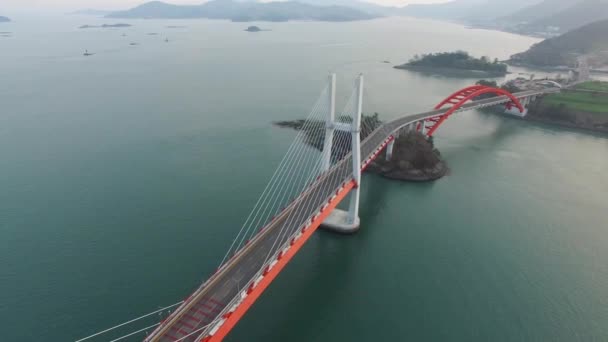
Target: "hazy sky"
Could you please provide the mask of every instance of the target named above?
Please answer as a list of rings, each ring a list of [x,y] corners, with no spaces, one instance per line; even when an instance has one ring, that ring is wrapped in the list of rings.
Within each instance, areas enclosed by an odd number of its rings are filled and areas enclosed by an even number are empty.
[[[0,14],[5,9],[17,8],[18,9],[54,9],[61,10],[72,9],[72,10],[88,8],[103,9],[125,9],[147,2],[147,0],[0,0]],[[428,3],[445,2],[449,0],[367,0],[367,1],[385,5],[396,5],[400,6],[412,3]],[[165,2],[179,4],[200,4],[206,0],[165,0]]]

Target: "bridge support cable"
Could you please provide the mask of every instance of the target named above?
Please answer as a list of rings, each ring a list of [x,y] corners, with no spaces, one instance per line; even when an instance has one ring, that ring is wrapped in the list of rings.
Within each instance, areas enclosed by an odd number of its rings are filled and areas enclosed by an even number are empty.
[[[312,132],[323,131],[314,128],[322,123],[327,115],[322,108],[327,108],[323,103],[323,98],[328,98],[322,94],[321,98],[316,107],[305,121],[292,146],[289,156],[284,158],[279,171],[275,172],[275,176],[268,186],[266,190],[239,233],[238,239],[234,240],[225,262],[232,251],[239,251],[237,258],[258,254],[267,251],[267,246],[264,241],[275,237],[278,230],[265,232],[254,237],[258,247],[256,252],[246,246],[242,248],[244,254],[240,253],[242,242],[252,228],[258,228],[258,222],[266,223],[264,218],[273,210],[279,206],[285,197],[285,193],[293,189],[293,182],[300,183],[302,179],[314,178],[319,171],[318,167],[311,168],[307,165],[321,162],[320,153],[302,142],[311,143],[303,139],[310,139],[308,126],[312,128]],[[233,311],[232,306],[239,302],[241,297],[237,294],[243,289],[236,281],[233,285],[226,283],[224,273],[230,273],[239,259],[231,260],[222,265],[214,277],[209,280],[213,284],[214,279],[222,279],[223,288],[222,313],[217,318]],[[170,318],[166,325],[162,326],[151,335],[150,341],[157,341],[160,336],[169,336],[167,328],[179,323],[187,312],[191,310],[192,304],[186,303],[180,313]],[[247,274],[251,271],[263,269],[257,260],[248,259],[251,263],[250,267],[242,274],[236,274],[240,279],[251,282],[256,279],[254,274]],[[198,302],[206,287],[207,281],[189,298],[197,298],[192,302]],[[313,144],[323,136],[317,138],[313,135]],[[228,292],[231,300],[226,301]],[[216,321],[204,321],[208,324]],[[282,227],[275,225],[274,229]],[[264,262],[263,257],[259,261]],[[307,177],[305,172],[310,173]]]
[[[321,155],[319,159],[315,161],[314,160],[308,165],[308,169],[313,171],[306,175],[304,173],[302,179],[295,180],[295,184],[301,184],[295,193],[299,195],[303,193],[310,185],[320,177],[320,171],[322,167],[326,160],[324,155]],[[278,237],[279,243],[279,247],[282,243],[283,235],[283,230]],[[289,225],[284,226],[284,231],[289,231]],[[322,143],[323,136],[320,136],[321,142]],[[324,133],[321,131],[322,135]],[[297,197],[294,198],[297,199]]]
[[[306,201],[300,204],[301,208],[300,210],[290,212],[285,222],[266,257],[266,261],[267,261],[279,252],[284,247],[282,247],[286,240],[300,228],[299,225],[303,224],[306,218],[305,216],[312,212],[311,204],[317,197],[317,193],[321,190],[316,188],[316,192]],[[307,183],[311,184],[319,180],[319,177],[315,177],[315,174],[312,174]],[[338,136],[338,142],[346,139],[342,136]],[[317,165],[321,167],[324,160],[323,160]],[[307,188],[302,189],[304,192]]]
[[[288,179],[291,179],[291,187],[285,192],[283,197],[285,197],[279,201],[282,203],[289,201],[285,206],[286,207],[292,204],[297,198],[296,194],[300,194],[318,178],[319,173],[318,171],[323,162],[321,155],[317,158],[311,158],[303,165],[301,167],[297,166],[293,167],[294,170],[301,169],[309,172],[302,172],[292,175],[288,175]],[[272,219],[269,221],[261,221],[267,223],[271,223]],[[319,136],[319,141],[322,142],[322,136]],[[252,231],[252,235],[256,233]],[[320,131],[321,135],[324,132]]]
[[[143,315],[125,322],[119,324],[88,336],[77,340],[74,342],[81,342],[103,335],[107,333],[141,320],[147,317],[149,317],[155,314],[161,313],[166,310],[168,310],[172,308],[182,304],[184,302],[182,301],[170,305],[162,308]],[[145,331],[146,329],[142,330]]]
[[[138,334],[144,332],[157,326],[161,324],[160,322],[155,324],[141,329],[118,338],[114,339],[108,342],[115,342],[123,340],[127,338]]]
[[[282,228],[290,227],[295,234],[291,234],[292,239],[286,242],[282,248],[272,248],[277,253],[273,256],[276,258],[265,261],[260,269],[247,285],[247,295],[255,288],[256,284],[263,281],[264,276],[281,257],[288,250],[287,243],[291,246],[295,243],[297,236],[303,237],[304,232],[303,228],[309,227],[310,223],[310,216],[314,213],[309,210],[304,209],[296,211],[301,220],[294,219],[288,220],[289,224],[285,224]],[[319,198],[317,194],[320,189],[325,189],[325,193],[321,193],[322,196],[330,197],[335,191],[335,189],[324,188],[317,186],[315,192],[312,196],[308,196],[301,207],[306,208],[310,208],[315,203],[320,204],[314,200]],[[227,317],[240,307],[242,301],[247,301],[246,293],[241,296],[234,298],[226,307],[231,311],[224,311],[221,317]],[[218,318],[211,326],[222,328],[225,320]],[[213,335],[213,331],[201,334],[200,338]],[[344,160],[341,160],[334,168],[344,164]],[[305,213],[308,217],[301,216]],[[334,173],[334,178],[338,173]],[[341,137],[345,139],[350,137]],[[327,173],[324,177],[328,177]],[[217,332],[218,329],[213,330]]]
[[[327,117],[325,123],[325,134],[324,143],[322,151],[322,171],[326,171],[330,168],[331,164],[331,147],[333,142],[335,129],[334,124],[335,119],[336,91],[336,74],[331,73],[329,81],[330,82],[328,95],[329,97],[329,108]]]
[[[301,164],[297,164],[291,167],[286,179],[287,181],[287,190],[282,193],[281,197],[275,199],[280,203],[284,203],[295,197],[294,195],[302,193],[319,174],[320,166],[323,162],[323,157],[313,150],[314,157],[305,159]],[[307,137],[307,141],[301,144],[305,145],[322,146],[323,144],[323,140],[324,130],[320,129],[313,129],[313,133]],[[316,125],[323,121],[315,121]],[[304,172],[297,173],[298,169]],[[262,225],[263,224],[268,222],[261,221]],[[312,149],[307,146],[306,149]]]
[[[270,187],[270,193],[264,199],[260,208],[258,208],[252,219],[247,223],[248,227],[246,232],[241,239],[235,251],[241,248],[248,231],[250,235],[254,235],[263,224],[267,223],[271,216],[277,214],[285,205],[284,201],[288,197],[291,190],[296,183],[294,179],[295,172],[306,172],[305,164],[307,164],[306,159],[312,157],[308,154],[313,154],[312,158],[315,158],[315,152],[309,152],[310,148],[306,146],[301,140],[309,138],[306,135],[309,130],[313,130],[315,124],[318,124],[319,118],[323,116],[323,105],[321,105],[321,110],[316,109],[306,121],[301,130],[302,135],[297,135],[295,142],[295,151],[290,159],[283,165],[277,178]]]
[[[310,202],[306,202],[301,205],[302,209],[297,212],[291,211],[267,255],[266,262],[279,252],[285,242],[299,227],[298,226],[307,218],[301,216],[311,212]],[[350,137],[342,134],[336,135],[332,135],[332,143],[328,145],[328,141],[324,141],[322,146],[328,146],[330,147],[322,152],[322,158],[321,162],[316,169],[319,170],[327,160],[332,164],[334,164],[334,158],[332,158],[334,154],[342,155],[346,149],[343,145]],[[318,180],[319,176],[315,178],[316,174],[312,173],[302,189],[303,191],[314,182]],[[334,87],[335,78],[330,75],[330,89]],[[338,119],[344,121],[347,116],[345,112]],[[337,148],[332,148],[332,146],[336,146],[336,140],[338,143]],[[312,198],[316,198],[316,194],[310,197]],[[352,102],[352,96],[350,102]]]
[[[357,130],[353,128],[357,121],[357,113],[361,112],[359,104],[361,98],[360,92],[359,80],[347,104],[339,117],[340,122],[339,129],[341,133],[338,136],[338,140],[334,140],[331,145],[324,145],[329,146],[327,152],[335,150],[339,157],[336,164],[340,163],[340,168],[338,172],[334,172],[324,188],[319,188],[317,192],[321,195],[315,194],[309,198],[313,199],[325,196],[331,196],[331,192],[347,177],[349,168],[344,163],[345,160],[352,159],[353,146],[354,140],[353,136]],[[286,230],[282,238],[278,242],[278,246],[282,246],[292,234],[298,232],[293,230],[299,228],[291,223],[292,220],[297,225],[309,219],[306,215],[319,211],[314,206],[317,202],[310,201],[304,204],[304,209],[297,213],[290,219],[290,224],[286,226]]]
[[[316,169],[310,165],[316,165],[319,159],[319,153],[307,145],[317,146],[322,144],[322,130],[317,127],[322,122],[318,116],[307,121],[302,129],[305,134],[306,143],[299,139],[301,147],[302,153],[306,153],[310,154],[309,158],[294,161],[292,164],[285,168],[284,176],[277,184],[276,188],[284,191],[278,193],[275,197],[271,197],[270,201],[273,201],[270,206],[271,209],[276,209],[276,211],[268,211],[265,216],[261,214],[258,221],[253,221],[252,226],[259,227],[268,222],[271,214],[276,214],[282,210],[286,205],[288,200],[303,190],[307,185],[305,181],[307,173],[316,173]],[[287,184],[287,188],[284,190],[280,187],[281,182]],[[302,171],[296,174],[295,171]],[[321,113],[322,117],[326,113]],[[252,233],[257,232],[253,229]]]
[[[272,211],[269,207],[270,202],[277,194],[280,184],[284,183],[285,174],[284,173],[286,169],[292,167],[296,159],[300,157],[304,148],[305,148],[301,142],[305,137],[306,131],[311,128],[315,121],[322,117],[324,102],[327,96],[328,88],[325,88],[306,120],[304,125],[295,138],[264,190],[254,206],[238,234],[222,260],[220,267],[229,258],[230,254],[242,246],[242,236],[247,234],[249,230],[254,229],[257,223],[262,219],[267,211]]]
[[[324,194],[328,194],[332,189],[326,189],[336,183],[332,178],[323,188],[317,188],[315,192],[312,196],[308,197],[308,201],[302,204],[302,209],[295,212],[291,212],[288,217],[285,224],[281,229],[279,234],[275,240],[266,258],[267,261],[280,252],[287,240],[295,234],[302,224],[307,218],[307,216],[316,211],[314,206]],[[352,141],[351,134],[339,134],[336,146],[336,141],[332,141],[330,145],[325,142],[324,147],[329,146],[327,150],[323,151],[323,157],[331,155],[333,150],[341,156],[346,155],[349,149],[352,151],[351,144]],[[360,99],[358,93],[360,88],[356,88],[342,113],[338,119],[342,122],[347,121],[356,122],[357,120],[353,114],[354,100],[355,98]],[[334,173],[331,177],[335,177],[340,173]],[[333,126],[334,122],[327,124]],[[350,125],[343,127],[350,127]]]

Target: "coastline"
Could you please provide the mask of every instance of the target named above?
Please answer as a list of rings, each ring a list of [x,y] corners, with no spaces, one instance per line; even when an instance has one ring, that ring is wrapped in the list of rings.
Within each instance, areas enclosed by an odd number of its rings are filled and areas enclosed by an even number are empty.
[[[443,76],[454,77],[469,77],[492,78],[498,78],[506,76],[509,72],[501,73],[479,70],[473,70],[459,69],[447,67],[439,67],[417,66],[399,65],[393,67],[396,69],[405,70],[419,72],[427,74],[439,74]]]
[[[608,134],[608,120],[607,123],[607,128],[588,127],[561,120],[558,120],[543,116],[538,115],[538,113],[532,112],[533,108],[528,109],[532,111],[530,111],[527,116],[523,117],[515,116],[498,109],[499,107],[490,107],[481,111],[485,111],[491,113],[496,114],[513,119],[534,123],[548,125],[557,127],[570,129],[583,132],[592,133]]]

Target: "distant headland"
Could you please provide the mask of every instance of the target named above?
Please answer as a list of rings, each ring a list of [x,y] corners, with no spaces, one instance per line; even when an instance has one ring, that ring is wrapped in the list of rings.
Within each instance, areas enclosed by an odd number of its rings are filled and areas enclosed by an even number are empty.
[[[97,28],[121,28],[130,27],[133,25],[122,23],[119,23],[115,24],[104,24],[99,26],[95,25],[83,25],[79,27],[80,29]]]
[[[0,16],[0,22],[9,22],[12,20],[9,18],[4,16]]]
[[[176,19],[193,19],[197,18],[218,19],[226,19],[238,22],[260,21],[281,22],[293,20],[305,20],[339,22],[373,19],[379,15],[370,14],[360,10],[343,6],[319,6],[296,1],[251,2],[228,0],[212,0],[200,5],[175,5],[157,1],[148,2],[128,10],[110,13],[105,17],[114,18],[153,18]]]
[[[417,55],[408,62],[402,65],[395,66],[395,68],[422,72],[442,73],[447,75],[462,76],[500,77],[507,74],[507,65],[496,60],[492,61],[487,57],[476,58],[471,56],[466,52],[462,51],[455,52],[445,52],[441,53],[425,54],[421,56]]]
[[[608,64],[608,50],[605,49],[608,44],[608,19],[589,24],[578,28],[556,37],[545,40],[533,45],[531,48],[524,52],[511,56],[509,63],[515,65],[519,65],[529,67],[556,68],[565,69],[574,67],[580,63],[581,58],[584,58],[591,68],[605,68]]]

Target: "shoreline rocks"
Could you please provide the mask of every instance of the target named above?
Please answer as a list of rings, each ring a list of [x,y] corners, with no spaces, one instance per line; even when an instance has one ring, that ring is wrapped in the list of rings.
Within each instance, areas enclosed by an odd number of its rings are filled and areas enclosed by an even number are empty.
[[[434,148],[432,140],[428,140],[425,136],[418,132],[411,132],[401,134],[395,141],[391,160],[386,161],[386,151],[384,151],[371,163],[366,171],[378,174],[386,178],[403,181],[422,182],[433,181],[439,179],[448,174],[449,170],[446,162],[441,159],[440,152]]]

